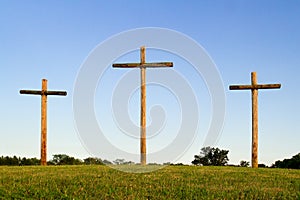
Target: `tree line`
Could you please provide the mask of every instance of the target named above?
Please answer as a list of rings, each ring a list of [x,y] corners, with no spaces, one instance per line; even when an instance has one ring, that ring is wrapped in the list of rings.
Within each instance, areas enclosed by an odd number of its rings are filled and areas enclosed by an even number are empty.
[[[11,157],[7,156],[5,156],[0,157],[0,165],[16,166],[21,165],[40,165],[40,159],[34,158],[24,158],[26,157],[21,158],[16,156]]]
[[[65,154],[55,154],[52,159],[47,162],[48,165],[93,165],[91,164],[95,165],[114,164],[107,160],[101,160],[100,158],[90,157],[83,159],[83,160],[72,157]],[[23,157],[23,158],[15,156],[11,157],[7,156],[5,156],[0,157],[0,165],[15,166],[39,165],[40,165],[40,159],[34,158],[29,158]]]
[[[199,155],[195,155],[194,158],[192,162],[193,165],[212,166],[223,166],[228,165],[228,161],[229,161],[227,154],[229,153],[229,150],[222,150],[218,148],[214,148],[207,146],[209,147],[203,147],[201,150]],[[282,161],[279,160],[270,166],[272,168],[283,168],[296,169],[300,169],[300,153],[298,153],[298,154],[289,159],[285,159]],[[238,166],[243,167],[249,167],[249,163],[248,161],[244,161],[242,160]],[[258,167],[264,167],[262,168],[268,167],[264,164],[258,164]]]
[[[297,154],[291,158],[289,159],[285,159],[281,161],[281,160],[276,161],[275,164],[272,165],[272,167],[279,168],[285,168],[296,169],[300,169],[300,153]]]
[[[117,159],[112,162],[108,160],[103,160],[99,158],[93,157],[89,157],[82,160],[74,157],[69,156],[65,154],[55,154],[52,159],[47,162],[48,165],[105,165],[132,165],[137,164],[131,161],[127,161],[124,159]],[[194,155],[194,159],[191,163],[198,166],[236,166],[234,165],[229,165],[228,162],[229,161],[228,156],[229,150],[224,150],[208,146],[202,148],[199,155]],[[0,165],[15,166],[40,165],[40,159],[34,158],[23,158],[15,156],[11,157],[7,156],[2,156],[0,159]],[[279,160],[270,166],[272,168],[281,168],[300,169],[300,152],[298,154],[289,159]],[[250,162],[242,160],[238,166],[241,167],[249,167]],[[174,163],[167,162],[162,165],[183,165],[182,163],[172,164]],[[268,167],[264,164],[259,164],[258,167]],[[158,165],[160,164],[154,163],[150,163],[147,165]]]

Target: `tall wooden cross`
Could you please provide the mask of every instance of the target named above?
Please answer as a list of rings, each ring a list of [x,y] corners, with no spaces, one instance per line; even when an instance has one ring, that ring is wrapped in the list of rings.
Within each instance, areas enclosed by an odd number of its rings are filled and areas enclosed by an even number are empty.
[[[41,165],[47,165],[47,96],[50,95],[55,95],[66,96],[68,92],[64,91],[48,91],[47,88],[47,81],[46,79],[42,79],[42,90],[20,90],[20,94],[26,94],[37,95],[41,95]]]
[[[281,84],[257,84],[257,81],[256,72],[252,72],[251,75],[251,85],[233,85],[229,86],[230,91],[231,90],[250,90],[251,88],[252,94],[252,168],[257,168],[258,166],[258,89],[277,89],[281,87]]]
[[[141,165],[146,165],[146,68],[167,67],[173,67],[173,63],[171,62],[148,63],[146,63],[145,52],[145,48],[143,45],[140,49],[140,63],[123,63],[113,64],[114,69],[115,68],[140,68],[141,76],[141,105],[140,126],[140,147],[141,155],[140,159]]]

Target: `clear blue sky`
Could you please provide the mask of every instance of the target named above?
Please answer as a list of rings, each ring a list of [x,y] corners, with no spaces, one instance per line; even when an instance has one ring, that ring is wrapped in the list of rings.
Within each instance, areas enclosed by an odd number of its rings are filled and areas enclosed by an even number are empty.
[[[41,78],[47,78],[49,89],[68,90],[68,97],[48,97],[48,160],[53,154],[62,153],[81,158],[91,156],[80,140],[74,124],[72,101],[73,90],[77,75],[83,62],[97,45],[113,35],[130,29],[148,27],[158,27],[172,29],[191,37],[205,49],[216,65],[223,80],[226,98],[226,116],[222,133],[215,146],[230,150],[229,156],[230,162],[237,164],[241,159],[250,161],[251,151],[251,106],[250,91],[228,91],[228,84],[250,84],[250,72],[256,70],[259,83],[282,83],[281,90],[259,91],[259,163],[271,164],[277,160],[291,157],[300,151],[300,105],[299,81],[300,65],[300,1],[188,1],[121,1],[0,1],[0,72],[1,76],[0,133],[0,155],[14,155],[30,157],[40,157],[40,97],[19,95],[19,89],[41,89]],[[203,143],[203,136],[209,124],[209,93],[205,91],[201,100],[200,92],[196,95],[199,101],[200,117],[204,124],[200,125],[196,140],[189,149],[177,162],[191,163],[194,155],[199,153]],[[129,112],[132,119],[138,124],[139,102],[139,94],[136,90],[129,104]],[[111,118],[111,112],[101,113],[101,107],[109,107],[106,101],[100,101],[103,94],[97,94],[95,107],[101,124],[101,118]],[[150,104],[163,104],[168,102],[168,95],[151,95]],[[169,61],[168,54],[153,52],[154,59]],[[136,63],[139,59],[137,51],[126,59]],[[115,79],[111,69],[104,80]],[[191,86],[196,92],[200,91],[196,83],[192,81]],[[174,70],[184,71],[174,60]],[[179,106],[175,103],[165,109],[175,109]],[[129,147],[119,141],[120,148],[128,149]],[[194,80],[195,76],[186,73],[187,79]],[[178,122],[175,118],[172,124],[175,128]],[[113,160],[119,157],[117,156],[107,158]],[[117,73],[121,76],[127,70]],[[136,148],[138,153],[139,145],[137,140]],[[106,126],[115,127],[113,123]],[[204,80],[199,80],[200,86]]]

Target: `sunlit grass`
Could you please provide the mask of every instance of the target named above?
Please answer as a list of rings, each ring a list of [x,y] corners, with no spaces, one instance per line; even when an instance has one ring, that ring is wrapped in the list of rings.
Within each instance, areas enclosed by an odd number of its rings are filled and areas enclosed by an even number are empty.
[[[44,167],[37,166],[33,167],[0,167],[1,180],[0,181],[0,198],[5,199],[9,198],[58,199],[167,199],[270,199],[300,199],[300,170],[276,169],[260,169],[225,167],[205,167],[183,166],[172,166],[148,173],[127,173],[110,168],[106,166],[50,166]],[[139,168],[142,166],[135,166]]]

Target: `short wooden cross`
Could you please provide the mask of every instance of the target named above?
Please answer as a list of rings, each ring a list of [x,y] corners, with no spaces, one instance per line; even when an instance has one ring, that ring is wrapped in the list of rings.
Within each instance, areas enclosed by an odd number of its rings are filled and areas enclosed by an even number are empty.
[[[41,96],[41,165],[47,165],[47,96],[49,95],[53,95],[66,96],[68,92],[64,91],[48,91],[47,88],[47,81],[46,79],[42,79],[42,90],[20,90],[20,94],[24,94],[39,95]]]
[[[258,89],[277,89],[281,87],[281,84],[257,84],[257,81],[256,72],[252,72],[251,75],[251,85],[233,85],[229,86],[230,91],[231,90],[251,90],[252,92],[252,168],[257,168],[258,166]]]
[[[146,165],[146,68],[167,67],[173,67],[173,63],[171,62],[148,63],[146,63],[145,54],[145,48],[144,46],[140,48],[140,63],[123,63],[113,64],[114,69],[115,68],[140,68],[141,74],[141,103],[140,134],[140,145],[141,155],[140,159],[141,165]]]

